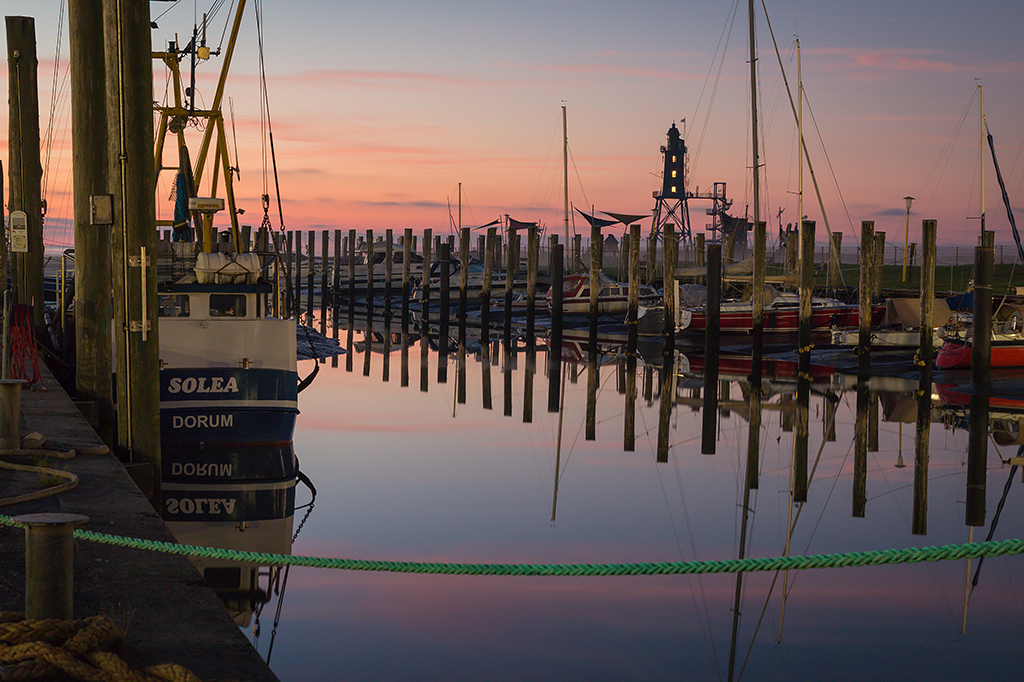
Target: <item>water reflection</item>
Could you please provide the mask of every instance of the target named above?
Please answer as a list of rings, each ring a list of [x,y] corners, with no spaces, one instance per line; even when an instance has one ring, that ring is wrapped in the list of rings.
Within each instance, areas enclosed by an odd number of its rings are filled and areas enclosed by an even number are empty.
[[[322,491],[317,513],[294,545],[297,554],[437,562],[572,563],[725,559],[846,552],[967,542],[973,536],[964,514],[970,398],[957,382],[922,385],[912,365],[887,377],[845,375],[813,351],[809,371],[800,373],[795,354],[776,351],[763,358],[764,374],[751,380],[752,358],[725,352],[710,382],[701,348],[667,347],[656,338],[631,344],[626,330],[603,321],[594,343],[586,320],[564,330],[557,342],[541,328],[535,336],[492,328],[409,324],[343,326],[339,336],[352,338],[353,367],[325,370],[301,397],[296,439],[306,469]],[[323,677],[414,679],[486,678],[577,679],[667,678],[684,670],[695,679],[787,679],[813,677],[987,678],[1010,675],[1020,662],[1012,625],[1024,624],[1020,560],[1002,557],[988,562],[976,588],[964,588],[978,568],[965,562],[722,576],[589,579],[520,579],[395,575],[294,570],[273,667],[283,681]],[[1002,480],[1019,448],[1020,420],[990,405],[988,469]],[[985,519],[995,539],[1020,536],[1023,504],[1011,490],[996,528],[993,513]],[[419,389],[383,370],[392,355],[406,378],[419,367]],[[708,433],[715,454],[702,455]],[[895,657],[890,642],[904,644]]]
[[[165,448],[165,480],[163,486],[163,518],[177,541],[183,544],[253,553],[290,554],[295,535],[296,487],[298,481],[304,481],[305,497],[316,496],[311,484],[298,469],[292,444],[279,445],[234,447],[230,446],[203,447],[180,451]],[[192,557],[191,561],[206,582],[220,598],[239,627],[251,629],[255,640],[259,638],[261,611],[277,596],[278,602],[274,625],[276,631],[288,574],[287,568],[216,557]],[[312,501],[302,504],[304,522],[312,508]]]

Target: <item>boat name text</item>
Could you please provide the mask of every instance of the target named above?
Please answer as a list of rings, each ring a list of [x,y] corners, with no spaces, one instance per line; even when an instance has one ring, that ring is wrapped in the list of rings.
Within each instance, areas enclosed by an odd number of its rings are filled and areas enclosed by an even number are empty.
[[[189,429],[202,428],[216,428],[233,427],[233,414],[213,415],[174,415],[172,418],[172,428],[176,429],[183,428]]]
[[[229,515],[234,513],[236,500],[224,498],[175,498],[166,499],[167,514],[225,514]]]
[[[173,394],[180,393],[190,394],[195,393],[239,393],[236,377],[189,377],[183,378],[175,377],[169,380],[168,392]]]
[[[176,462],[171,465],[171,474],[174,476],[191,476],[230,477],[234,466],[230,463],[198,463],[188,462],[184,463]]]

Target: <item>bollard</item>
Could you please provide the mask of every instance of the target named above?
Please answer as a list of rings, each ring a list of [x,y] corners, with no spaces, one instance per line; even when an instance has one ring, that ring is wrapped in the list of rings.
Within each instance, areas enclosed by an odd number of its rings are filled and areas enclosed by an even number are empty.
[[[13,518],[14,522],[25,525],[26,548],[26,590],[25,620],[37,620],[51,618],[69,620],[73,618],[73,525],[89,521],[88,516],[62,513],[37,513],[21,515]]]
[[[20,395],[22,386],[27,382],[22,379],[1,379],[0,384],[0,449],[11,450],[20,448]]]

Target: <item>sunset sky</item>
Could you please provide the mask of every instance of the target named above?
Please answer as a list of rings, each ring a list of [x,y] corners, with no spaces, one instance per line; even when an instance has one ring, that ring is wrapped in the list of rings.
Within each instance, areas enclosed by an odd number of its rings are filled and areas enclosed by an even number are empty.
[[[567,106],[570,202],[580,208],[649,215],[654,205],[667,129],[676,122],[689,146],[689,188],[704,191],[724,181],[739,216],[751,205],[747,3],[644,0],[514,0],[498,4],[459,0],[359,3],[293,0],[262,3],[267,82],[285,222],[289,229],[432,229],[445,235],[457,217],[461,182],[463,226],[483,225],[505,214],[563,232],[562,105]],[[948,0],[848,1],[766,0],[769,18],[794,94],[797,77],[794,37],[799,34],[805,95],[804,130],[830,226],[852,247],[865,219],[902,247],[908,195],[916,197],[910,218],[910,241],[917,239],[922,218],[939,220],[939,243],[974,245],[979,231],[979,84],[984,85],[985,110],[1011,200],[1020,212],[1024,179],[1024,45],[1018,36],[1024,17],[1020,0],[989,0],[972,8]],[[797,130],[780,77],[781,72],[760,0],[756,5],[763,149],[762,214],[773,234],[797,217]],[[241,178],[237,189],[245,223],[260,224],[264,176],[261,146],[256,25],[250,1],[229,85]],[[68,35],[65,6],[52,145],[47,154],[48,244],[70,239],[70,98],[67,74]],[[4,14],[36,17],[42,126],[48,126],[60,0],[4,0]],[[184,44],[195,20],[209,4],[151,2],[155,50],[176,34]],[[1001,245],[1013,243],[994,172],[986,151],[986,224]],[[825,229],[809,170],[804,166],[804,213],[818,224],[819,242]],[[200,98],[209,103],[220,63],[216,57],[197,76]],[[212,18],[207,43],[218,46],[229,12],[226,5]],[[690,210],[695,232],[707,225],[706,203],[694,202]],[[154,99],[163,100],[164,72],[156,68]],[[6,166],[6,109],[0,142]],[[572,223],[587,235],[589,230],[578,215]],[[169,177],[157,202],[170,193]]]

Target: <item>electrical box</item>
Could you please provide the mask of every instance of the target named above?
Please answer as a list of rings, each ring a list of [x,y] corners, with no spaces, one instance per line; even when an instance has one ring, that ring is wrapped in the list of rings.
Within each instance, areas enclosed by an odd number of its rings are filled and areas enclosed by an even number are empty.
[[[11,251],[15,253],[29,253],[29,248],[28,227],[27,214],[23,211],[11,211],[10,216],[11,246]]]
[[[109,194],[97,195],[90,196],[90,224],[94,226],[105,225],[113,225],[113,195]]]

